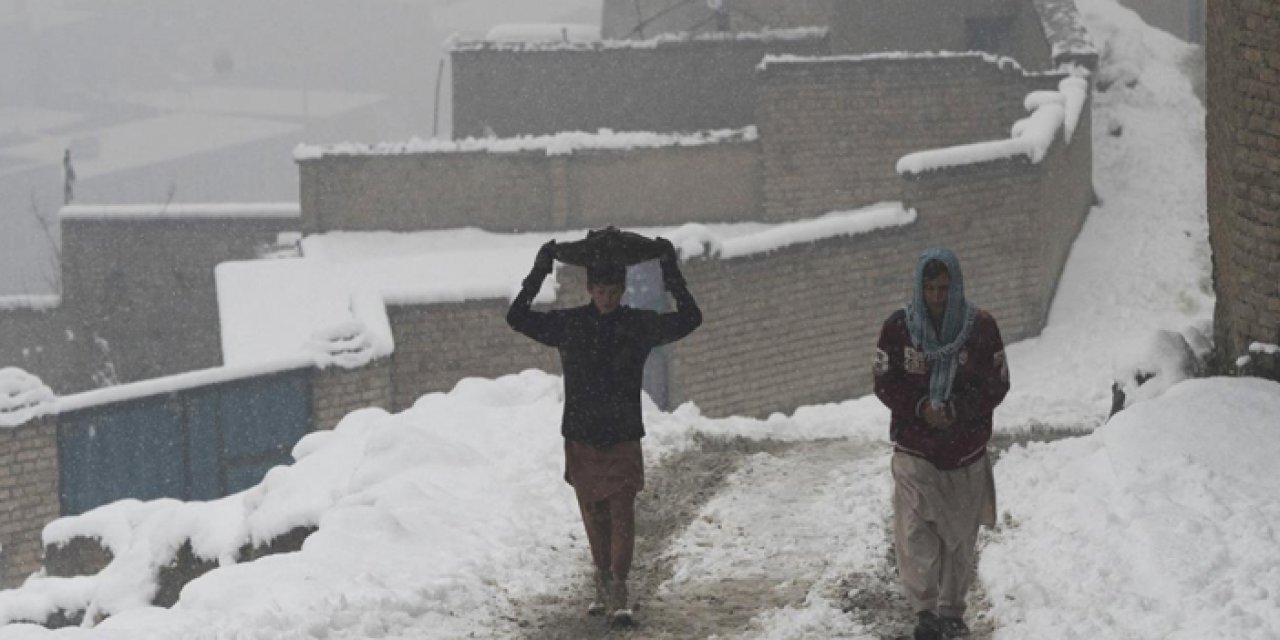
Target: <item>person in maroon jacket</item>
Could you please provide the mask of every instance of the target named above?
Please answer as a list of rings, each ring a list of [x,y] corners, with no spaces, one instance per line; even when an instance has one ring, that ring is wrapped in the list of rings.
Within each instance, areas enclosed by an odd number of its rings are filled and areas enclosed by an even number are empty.
[[[916,613],[915,640],[929,640],[964,637],[970,633],[963,620],[966,593],[972,581],[979,526],[995,524],[995,494],[991,463],[986,448],[992,432],[992,413],[1009,390],[1009,376],[1002,339],[994,317],[972,305],[965,297],[962,273],[956,256],[947,249],[929,249],[922,254],[915,269],[913,300],[884,321],[873,369],[876,395],[891,411],[890,436],[895,448],[891,464],[894,481],[894,535],[900,581]]]

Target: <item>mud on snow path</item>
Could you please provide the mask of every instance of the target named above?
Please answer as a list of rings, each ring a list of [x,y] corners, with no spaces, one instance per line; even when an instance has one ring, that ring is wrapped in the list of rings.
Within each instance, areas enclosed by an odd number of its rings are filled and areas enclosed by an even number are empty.
[[[590,589],[588,556],[565,560],[581,566],[571,584],[550,585],[547,591],[517,603],[520,627],[526,640],[613,638],[632,640],[704,638],[835,638],[893,640],[912,637],[913,615],[898,586],[891,531],[891,484],[888,443],[853,440],[829,440],[793,443],[702,437],[692,449],[670,456],[647,472],[647,488],[638,501],[636,560],[630,584],[638,627],[610,630],[601,618],[584,615]],[[1022,433],[997,435],[991,443],[997,466],[1001,452],[1016,444],[1084,435],[1089,429],[1038,425]],[[994,627],[980,582],[969,592],[969,620],[973,640],[990,640]]]
[[[636,561],[629,584],[638,625],[627,629],[608,629],[603,619],[584,614],[589,597],[589,562],[585,556],[568,561],[582,564],[573,584],[556,585],[516,605],[525,639],[536,640],[583,638],[669,639],[704,638],[858,638],[891,639],[910,636],[912,612],[898,591],[888,526],[892,485],[888,470],[889,450],[885,444],[853,440],[830,440],[794,443],[701,438],[696,448],[671,456],[647,472],[647,487],[638,500]],[[974,638],[989,637],[989,629],[977,623]]]

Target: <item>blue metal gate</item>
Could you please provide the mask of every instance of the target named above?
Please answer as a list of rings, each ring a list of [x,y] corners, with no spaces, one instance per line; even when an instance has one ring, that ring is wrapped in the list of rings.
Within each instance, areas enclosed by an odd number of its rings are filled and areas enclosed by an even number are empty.
[[[63,515],[74,515],[119,499],[134,498],[144,500],[167,497],[185,500],[205,500],[225,496],[257,484],[272,466],[289,463],[292,446],[311,429],[310,373],[306,369],[242,380],[95,407],[60,415],[58,437],[61,509]]]

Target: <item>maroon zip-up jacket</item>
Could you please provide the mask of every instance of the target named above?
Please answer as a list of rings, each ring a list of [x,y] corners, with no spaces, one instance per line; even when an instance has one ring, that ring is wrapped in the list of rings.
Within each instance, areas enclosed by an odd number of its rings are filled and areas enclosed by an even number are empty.
[[[874,372],[876,395],[891,411],[890,435],[896,450],[925,459],[941,471],[961,468],[981,459],[992,432],[992,413],[1009,391],[1009,379],[1004,347],[996,321],[988,312],[978,310],[971,333],[958,355],[960,360],[947,409],[953,420],[947,427],[937,429],[930,427],[920,412],[928,397],[931,366],[913,346],[907,326],[905,310],[898,310],[885,321],[879,340]]]

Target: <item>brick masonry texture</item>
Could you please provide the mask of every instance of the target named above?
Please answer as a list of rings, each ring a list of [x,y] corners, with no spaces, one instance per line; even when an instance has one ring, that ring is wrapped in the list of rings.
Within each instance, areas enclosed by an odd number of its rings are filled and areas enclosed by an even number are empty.
[[[800,39],[670,41],[643,48],[519,49],[508,47],[465,48],[452,51],[454,138],[551,134],[562,131],[689,131],[743,127],[753,123],[755,67],[766,54],[823,55],[829,51],[825,38]]]
[[[16,586],[40,567],[42,550],[40,536],[44,526],[59,515],[57,428],[54,419],[41,419],[13,428],[0,428],[0,586],[7,588]]]
[[[393,410],[392,393],[391,365],[389,359],[374,362],[356,369],[346,369],[337,366],[316,370],[311,377],[312,419],[313,430],[333,429],[349,412],[366,407],[377,407],[389,411]]]
[[[1217,303],[1215,311],[1215,363],[1220,371],[1229,371],[1253,341],[1280,345],[1280,3],[1264,0],[1214,0],[1207,5],[1207,165],[1208,211]],[[1280,370],[1256,372],[1280,380]]]
[[[308,234],[329,231],[411,231],[473,226],[499,233],[619,225],[678,224],[692,220],[716,222],[759,218],[760,157],[757,143],[740,141],[693,147],[585,151],[566,156],[549,156],[544,152],[499,153],[475,152],[358,156],[331,156],[300,162],[303,225]]]

